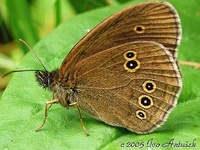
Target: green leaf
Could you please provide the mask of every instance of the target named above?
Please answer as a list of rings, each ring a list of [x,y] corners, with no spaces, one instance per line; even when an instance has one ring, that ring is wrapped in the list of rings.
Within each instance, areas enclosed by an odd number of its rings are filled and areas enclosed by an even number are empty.
[[[51,99],[51,92],[43,90],[36,82],[33,72],[15,73],[10,83],[2,96],[0,103],[0,149],[63,149],[120,149],[129,146],[138,149],[143,146],[143,149],[178,149],[168,144],[170,141],[186,143],[195,143],[198,150],[200,147],[200,138],[199,134],[200,128],[200,95],[199,88],[200,82],[199,78],[200,70],[186,66],[181,66],[183,77],[183,89],[177,107],[173,110],[165,124],[153,133],[145,135],[139,135],[121,128],[113,127],[95,119],[91,116],[82,111],[83,119],[86,127],[89,132],[90,136],[86,136],[81,126],[76,109],[72,108],[66,109],[58,105],[53,105],[48,112],[49,116],[45,125],[39,132],[35,132],[35,128],[40,125],[44,116],[44,108],[45,102]],[[62,61],[73,46],[87,33],[88,29],[92,29],[99,22],[114,12],[126,6],[124,5],[116,7],[107,7],[86,13],[78,16],[68,22],[62,24],[47,37],[41,41],[33,48],[48,70],[52,70],[59,67]],[[200,13],[198,8],[199,0],[187,1],[170,0],[180,14],[183,28],[183,39],[179,51],[179,60],[199,61],[200,55],[199,50],[200,45],[199,40],[199,28],[200,22],[198,18]],[[21,62],[18,69],[43,69],[32,53],[28,53]],[[133,4],[133,2],[126,5]]]

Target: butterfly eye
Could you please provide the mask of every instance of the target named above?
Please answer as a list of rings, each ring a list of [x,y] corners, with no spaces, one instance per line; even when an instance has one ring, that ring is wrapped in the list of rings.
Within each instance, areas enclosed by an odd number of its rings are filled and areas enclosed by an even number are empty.
[[[126,61],[124,65],[125,69],[129,71],[130,72],[136,72],[137,70],[138,68],[139,70],[140,64],[138,60],[128,60],[130,61]]]
[[[127,67],[127,68],[131,69],[135,69],[138,65],[136,61],[134,60],[130,61],[128,61],[126,65]]]
[[[134,53],[130,52],[129,51],[126,55],[127,58],[133,58],[134,57]]]
[[[136,110],[136,115],[139,119],[144,120],[142,119],[146,119],[146,113],[144,111],[140,110],[138,110],[137,112]]]
[[[153,99],[150,97],[146,95],[143,95],[139,97],[138,100],[139,105],[144,108],[150,108],[153,104]]]
[[[49,86],[48,82],[49,84],[48,79],[49,81],[48,72],[42,71],[36,71],[35,74],[36,78],[39,83],[43,88],[47,88]]]
[[[124,54],[124,58],[128,60],[131,59],[135,59],[136,57],[136,52],[132,51],[129,51]]]
[[[152,93],[156,90],[156,86],[155,82],[151,81],[147,80],[149,81],[145,81],[142,86],[144,91],[148,93]]]
[[[136,25],[133,30],[136,32],[134,33],[141,34],[145,32],[145,27],[141,25]]]

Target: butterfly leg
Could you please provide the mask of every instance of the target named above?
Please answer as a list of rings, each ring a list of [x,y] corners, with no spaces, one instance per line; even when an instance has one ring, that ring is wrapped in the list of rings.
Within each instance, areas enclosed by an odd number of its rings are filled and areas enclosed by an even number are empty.
[[[86,135],[89,136],[89,134],[84,124],[80,110],[79,105],[78,106],[77,102],[75,102],[68,105],[71,106],[76,106],[78,111],[79,118],[82,125],[82,127]]]
[[[47,109],[50,109],[53,103],[50,103]],[[52,99],[51,100],[55,99],[54,98],[54,91],[52,94]]]
[[[45,103],[45,115],[42,123],[38,128],[37,127],[35,131],[37,132],[39,130],[43,127],[46,121],[48,115],[48,111],[47,113],[48,109],[53,105],[51,104],[59,103],[59,101],[57,100],[52,100]],[[50,107],[49,108],[49,106],[50,106]]]

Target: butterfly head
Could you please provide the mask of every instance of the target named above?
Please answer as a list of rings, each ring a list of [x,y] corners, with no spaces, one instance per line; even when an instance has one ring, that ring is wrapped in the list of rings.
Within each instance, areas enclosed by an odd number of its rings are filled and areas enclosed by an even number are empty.
[[[56,70],[52,71],[52,72],[37,70],[35,73],[36,78],[38,82],[42,87],[46,89],[46,88],[51,89],[53,86],[55,82],[58,78],[58,71]]]

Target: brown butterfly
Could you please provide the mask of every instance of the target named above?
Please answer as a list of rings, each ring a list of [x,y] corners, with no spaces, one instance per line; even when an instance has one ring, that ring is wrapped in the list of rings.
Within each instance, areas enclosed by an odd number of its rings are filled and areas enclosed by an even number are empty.
[[[45,117],[43,123],[36,129],[38,130],[43,126],[47,118],[47,113],[48,107],[55,103],[60,103],[63,107],[77,106],[80,118],[85,132],[88,133],[83,123],[79,107],[96,118],[108,124],[115,126],[123,127],[140,134],[150,133],[163,124],[174,106],[175,106],[182,86],[182,78],[177,63],[177,46],[179,45],[181,37],[181,28],[179,16],[171,4],[164,2],[149,2],[129,7],[112,15],[103,21],[93,29],[83,38],[77,43],[63,61],[60,69],[51,72],[39,70],[36,71],[37,80],[41,86],[50,90],[53,92],[53,100],[46,102],[45,113]]]

